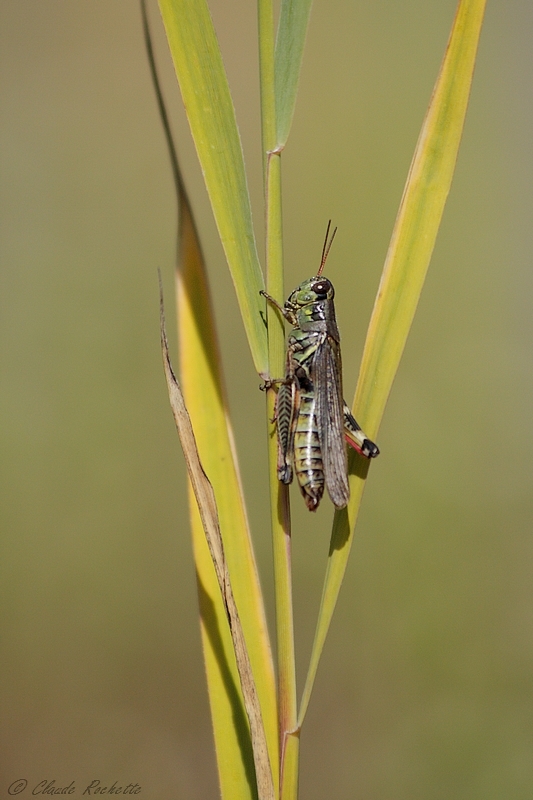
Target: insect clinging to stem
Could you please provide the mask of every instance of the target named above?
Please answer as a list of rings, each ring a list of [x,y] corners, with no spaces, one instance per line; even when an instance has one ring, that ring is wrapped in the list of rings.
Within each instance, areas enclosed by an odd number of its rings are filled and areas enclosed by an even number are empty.
[[[367,459],[379,455],[379,448],[364,434],[343,398],[340,338],[335,316],[333,284],[322,274],[337,228],[329,238],[331,220],[327,228],[320,265],[316,275],[302,282],[291,294],[283,306],[265,292],[260,292],[283,316],[293,326],[288,338],[284,380],[272,381],[279,384],[275,413],[278,441],[278,479],[285,484],[290,484],[295,474],[308,509],[314,512],[318,507],[326,485],[333,504],[338,508],[346,507],[350,495],[347,460],[346,442]]]

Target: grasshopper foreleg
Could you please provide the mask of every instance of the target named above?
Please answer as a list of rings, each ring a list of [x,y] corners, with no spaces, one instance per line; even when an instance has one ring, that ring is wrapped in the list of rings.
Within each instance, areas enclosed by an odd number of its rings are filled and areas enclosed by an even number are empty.
[[[286,321],[287,320],[290,324],[294,325],[295,321],[294,310],[290,307],[287,306],[290,304],[286,303],[284,307],[274,298],[265,291],[260,289],[260,294],[279,311]]]

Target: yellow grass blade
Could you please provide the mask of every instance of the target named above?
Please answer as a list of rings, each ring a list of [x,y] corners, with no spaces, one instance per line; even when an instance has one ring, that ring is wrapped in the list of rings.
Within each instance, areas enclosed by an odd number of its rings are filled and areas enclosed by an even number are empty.
[[[462,0],[459,4],[441,70],[416,148],[391,240],[364,350],[355,404],[370,436],[377,432],[417,306],[451,184],[466,113],[486,0]]]
[[[242,150],[229,88],[218,44],[206,0],[160,0],[160,7],[184,103],[219,233],[233,280],[255,367],[260,374],[267,373],[267,337],[263,320],[264,302],[259,294],[264,285],[254,238],[250,202],[246,180]]]
[[[166,378],[170,401],[186,461],[191,486],[195,497],[212,563],[216,576],[221,597],[228,621],[244,704],[249,724],[258,796],[260,800],[275,800],[274,788],[262,715],[240,618],[233,592],[221,534],[217,507],[212,486],[206,475],[200,460],[190,419],[180,387],[171,366],[165,327],[162,292],[161,288],[161,340]]]
[[[195,436],[188,462],[190,474],[190,511],[199,598],[202,636],[222,798],[273,800],[277,795],[279,760],[276,690],[270,645],[256,566],[247,521],[221,370],[221,365],[204,263],[190,205],[184,186],[156,68],[145,3],[141,0],[145,44],[174,178],[179,212],[177,291],[181,372]],[[183,412],[183,399],[169,363],[165,337],[163,337],[166,375],[180,438],[187,434],[191,419]],[[196,473],[206,470],[208,475],[190,473],[190,458],[197,463]]]
[[[202,463],[213,486],[217,504],[228,567],[260,701],[275,787],[278,782],[278,738],[275,682],[269,640],[257,571],[251,543],[222,378],[211,307],[201,253],[186,198],[181,197],[180,270],[178,274],[178,313],[181,373],[185,397],[190,414]],[[250,742],[227,619],[195,501],[191,497],[191,515],[200,604],[204,650],[222,796],[227,799],[254,797],[250,782]]]
[[[467,107],[486,0],[460,0],[446,52],[415,151],[392,236],[368,332],[354,405],[357,418],[371,438],[375,438],[406,341],[425,278],[453,175]],[[369,465],[360,457],[353,455],[351,461],[353,474],[350,481],[351,497],[348,507],[335,514],[330,551],[314,645],[299,717],[300,724],[306,711],[320,656],[342,581],[353,537],[353,531]]]

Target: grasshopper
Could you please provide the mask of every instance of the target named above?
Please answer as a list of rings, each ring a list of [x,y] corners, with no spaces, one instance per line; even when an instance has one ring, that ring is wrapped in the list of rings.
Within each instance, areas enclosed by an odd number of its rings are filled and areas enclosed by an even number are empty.
[[[380,450],[363,432],[343,399],[340,338],[335,316],[333,284],[322,273],[336,230],[328,241],[330,226],[329,222],[323,248],[320,266],[316,275],[302,282],[291,294],[283,306],[265,292],[260,292],[283,316],[293,327],[288,338],[285,378],[272,383],[279,383],[275,414],[278,439],[278,479],[285,484],[290,484],[295,474],[308,509],[314,512],[318,507],[326,487],[333,503],[338,509],[346,506],[350,496],[347,461],[346,442],[366,458],[375,458]]]

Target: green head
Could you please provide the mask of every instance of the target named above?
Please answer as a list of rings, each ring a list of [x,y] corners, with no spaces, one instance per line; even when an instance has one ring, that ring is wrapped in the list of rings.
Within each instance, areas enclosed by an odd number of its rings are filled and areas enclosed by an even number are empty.
[[[322,273],[337,230],[337,228],[334,229],[332,234],[328,241],[331,224],[331,219],[327,227],[323,248],[320,265],[316,275],[301,283],[291,294],[286,303],[286,307],[293,310],[297,310],[318,302],[332,301],[334,297],[334,288],[330,281],[322,276]]]
[[[331,282],[327,279],[319,275],[310,278],[301,283],[291,294],[287,301],[286,306],[293,309],[297,309],[323,301],[331,301],[334,297],[334,288]]]

